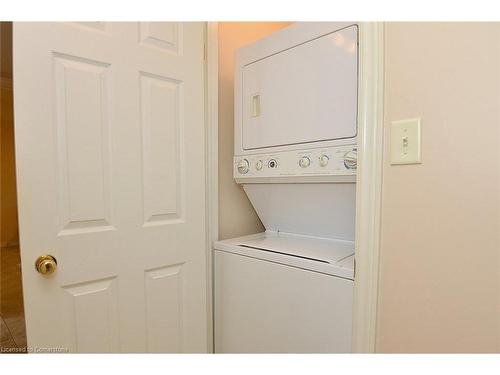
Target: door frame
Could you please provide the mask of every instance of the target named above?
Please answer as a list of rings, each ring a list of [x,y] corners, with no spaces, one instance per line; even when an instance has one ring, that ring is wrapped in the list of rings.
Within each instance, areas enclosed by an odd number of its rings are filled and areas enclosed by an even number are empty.
[[[355,243],[356,275],[354,285],[353,324],[352,351],[356,353],[376,353],[376,347],[379,271],[380,238],[381,226],[381,204],[384,130],[383,124],[384,100],[384,24],[380,22],[360,23],[359,73],[358,130],[358,165],[356,193],[356,228]]]
[[[206,204],[207,262],[207,326],[208,330],[207,339],[207,353],[214,353],[214,326],[213,279],[214,275],[213,268],[213,246],[219,237],[219,224],[218,209],[219,205],[218,192],[218,76],[218,22],[206,22],[205,35],[205,93],[205,131],[206,153]]]
[[[374,353],[376,349],[376,340],[378,293],[382,177],[384,90],[384,24],[380,22],[360,23],[360,25],[358,129],[358,168],[356,192],[356,275],[354,287],[352,351],[356,353]],[[206,123],[207,139],[207,221],[208,276],[207,289],[209,305],[208,317],[209,323],[209,351],[213,353],[213,244],[218,238],[218,26],[217,22],[207,22],[206,46],[207,50],[207,119]]]

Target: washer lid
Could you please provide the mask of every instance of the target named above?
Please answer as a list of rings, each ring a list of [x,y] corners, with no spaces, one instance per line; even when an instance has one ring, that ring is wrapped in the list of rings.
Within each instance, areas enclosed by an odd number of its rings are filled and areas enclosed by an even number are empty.
[[[352,279],[354,275],[353,261],[348,258],[354,258],[354,243],[350,241],[337,240],[318,238],[287,233],[267,232],[216,242],[214,249],[241,255],[282,264],[341,277]]]
[[[342,241],[326,239],[319,239],[311,237],[305,237],[276,235],[274,236],[268,236],[250,239],[243,239],[239,242],[239,246],[278,253],[291,256],[333,264],[353,254],[354,252],[354,246],[352,242],[348,241]]]

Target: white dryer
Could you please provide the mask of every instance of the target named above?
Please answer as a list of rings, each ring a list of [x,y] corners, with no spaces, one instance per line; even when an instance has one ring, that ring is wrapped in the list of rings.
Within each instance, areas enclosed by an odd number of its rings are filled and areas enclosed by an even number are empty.
[[[350,352],[351,346],[354,252],[358,64],[358,26],[354,23],[298,23],[237,51],[235,81],[235,139],[234,178],[244,189],[266,229],[264,233],[216,242],[215,247],[215,310],[215,351],[219,353],[237,352],[244,353],[317,353]]]

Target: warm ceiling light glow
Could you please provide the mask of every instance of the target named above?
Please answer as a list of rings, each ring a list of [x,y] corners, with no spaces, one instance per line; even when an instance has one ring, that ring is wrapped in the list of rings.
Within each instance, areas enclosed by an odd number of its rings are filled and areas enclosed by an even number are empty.
[[[332,41],[333,39],[334,44],[340,47],[340,46],[344,45],[345,41],[345,39],[343,35],[341,34],[336,34],[332,36]]]
[[[352,53],[350,54],[354,54],[356,51],[356,42],[352,42],[347,48],[347,52]]]

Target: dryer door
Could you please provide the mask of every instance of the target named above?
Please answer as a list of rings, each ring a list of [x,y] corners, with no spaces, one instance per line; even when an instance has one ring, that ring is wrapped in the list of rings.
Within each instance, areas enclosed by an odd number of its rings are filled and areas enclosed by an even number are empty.
[[[323,36],[264,58],[245,66],[242,71],[242,101],[243,149],[248,150],[261,148],[348,138],[356,137],[357,99],[358,27],[354,25]]]

